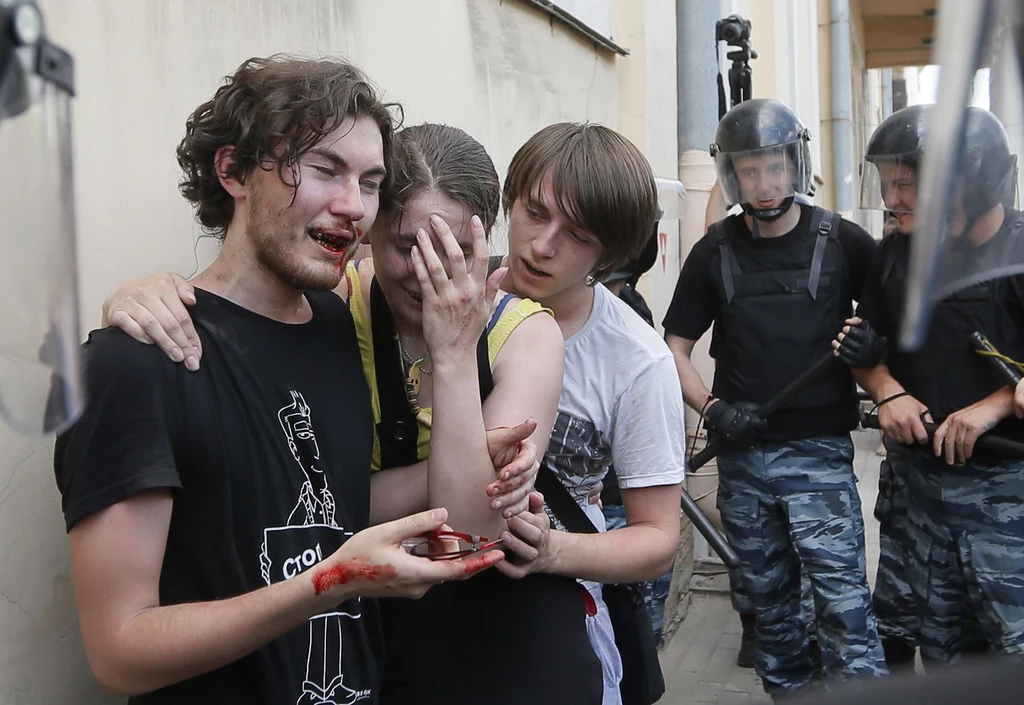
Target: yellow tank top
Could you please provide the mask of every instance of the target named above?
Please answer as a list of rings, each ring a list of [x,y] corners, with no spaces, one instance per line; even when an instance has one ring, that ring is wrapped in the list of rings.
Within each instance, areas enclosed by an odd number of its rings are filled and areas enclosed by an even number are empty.
[[[346,268],[346,276],[350,309],[355,323],[364,374],[370,390],[375,432],[371,462],[371,468],[375,471],[380,469],[380,449],[375,427],[381,421],[381,413],[376,378],[372,332],[368,302],[362,293],[360,279],[356,262],[350,262]],[[491,366],[506,341],[516,327],[530,316],[541,312],[552,313],[530,299],[520,299],[504,307],[497,320],[490,323],[487,337],[489,362]],[[432,414],[432,408],[419,408],[414,398],[409,396],[410,407],[415,413],[417,421],[417,460],[424,460],[428,457]]]

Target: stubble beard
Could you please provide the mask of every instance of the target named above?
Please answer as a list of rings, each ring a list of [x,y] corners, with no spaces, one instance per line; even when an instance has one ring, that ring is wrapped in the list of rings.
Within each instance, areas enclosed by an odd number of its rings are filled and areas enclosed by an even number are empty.
[[[287,209],[275,211],[267,205],[258,190],[253,190],[249,199],[248,234],[253,245],[256,259],[261,268],[286,285],[298,291],[331,291],[338,286],[342,277],[343,268],[325,261],[306,262],[298,252],[307,237],[304,230],[297,236],[291,232],[287,217]]]

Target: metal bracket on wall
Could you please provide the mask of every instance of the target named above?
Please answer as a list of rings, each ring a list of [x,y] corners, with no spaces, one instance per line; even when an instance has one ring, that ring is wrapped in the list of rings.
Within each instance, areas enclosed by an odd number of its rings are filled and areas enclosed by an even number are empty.
[[[629,56],[629,50],[619,45],[560,7],[551,0],[522,0],[527,4],[532,5],[553,17],[563,22],[592,40],[597,44],[606,49],[623,56]]]

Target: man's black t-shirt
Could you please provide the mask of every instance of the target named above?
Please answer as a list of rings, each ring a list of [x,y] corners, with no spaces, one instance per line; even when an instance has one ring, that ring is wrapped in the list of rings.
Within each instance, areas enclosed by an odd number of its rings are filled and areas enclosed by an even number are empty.
[[[700,339],[722,315],[720,294],[716,290],[712,272],[718,261],[718,249],[707,234],[693,246],[682,268],[672,300],[663,322],[666,333],[695,341]],[[754,238],[741,213],[727,217],[722,224],[724,237],[740,239],[757,254],[757,258],[747,258],[744,273],[772,272],[805,269],[809,262],[794,260],[794,254],[799,255],[799,249],[792,246],[797,239],[810,236],[812,207],[796,206],[802,208],[799,222],[790,232],[773,238]],[[876,241],[860,226],[844,219],[840,223],[836,238],[842,249],[848,291],[843,294],[846,300],[859,300],[869,264],[877,246]],[[845,405],[841,408],[823,407],[790,415],[784,408],[772,420],[773,434],[782,437],[804,437],[848,432],[850,411]],[[801,321],[778,321],[775,325],[800,325]],[[741,399],[726,399],[730,402],[749,401]]]
[[[879,334],[889,339],[886,363],[893,378],[929,409],[934,420],[940,423],[950,414],[987,396],[1005,384],[989,362],[974,352],[968,338],[976,329],[985,334],[1002,353],[1018,360],[1024,358],[1024,275],[999,278],[977,290],[981,298],[971,295],[971,289],[936,304],[924,343],[919,350],[909,353],[896,344],[904,312],[911,236],[896,232],[884,238],[872,260],[857,314],[869,322]],[[978,251],[1002,248],[1019,213],[1008,211],[1001,229]],[[1024,440],[1024,425],[1016,419],[1008,419],[999,424],[995,433]]]
[[[214,600],[240,595],[306,572],[368,524],[372,417],[352,319],[344,302],[331,293],[306,294],[314,315],[306,324],[285,324],[261,316],[201,289],[191,313],[204,348],[203,366],[195,374],[167,359],[157,348],[138,343],[117,329],[94,331],[84,347],[89,400],[84,416],[56,441],[55,470],[68,530],[90,515],[150,488],[172,489],[173,510],[159,585],[161,605]],[[259,650],[221,669],[131,700],[138,704],[377,703],[382,648],[376,602],[357,599],[317,616]]]

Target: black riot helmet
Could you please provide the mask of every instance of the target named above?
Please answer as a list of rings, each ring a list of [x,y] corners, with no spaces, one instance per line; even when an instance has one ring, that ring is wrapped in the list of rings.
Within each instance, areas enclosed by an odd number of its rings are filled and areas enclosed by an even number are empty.
[[[961,162],[957,177],[960,186],[955,193],[962,199],[963,213],[968,229],[983,215],[999,204],[1010,207],[1014,204],[1018,172],[1016,156],[1010,153],[1008,136],[1002,124],[994,114],[981,108],[968,107]]]
[[[902,109],[892,114],[876,128],[868,142],[863,161],[861,175],[860,204],[862,208],[897,213],[911,213],[916,202],[917,174],[923,156],[926,136],[926,120],[931,109],[931,105],[914,105]]]
[[[877,127],[869,140],[865,153],[865,160],[871,163],[899,158],[918,161],[923,153],[923,146],[926,133],[925,128],[925,121],[931,106],[923,104],[909,106],[893,113]]]
[[[775,99],[754,99],[737,104],[720,121],[710,152],[715,161],[717,175],[728,205],[740,204],[744,212],[762,221],[770,221],[781,217],[791,206],[796,194],[810,194],[812,184],[812,169],[809,145],[810,133],[792,109]],[[783,202],[767,207],[759,207],[759,202],[779,200]]]
[[[657,233],[659,223],[657,220],[644,248],[639,255],[612,272],[603,280],[606,285],[618,281],[625,281],[634,287],[639,278],[653,267],[657,259],[659,248]]]

